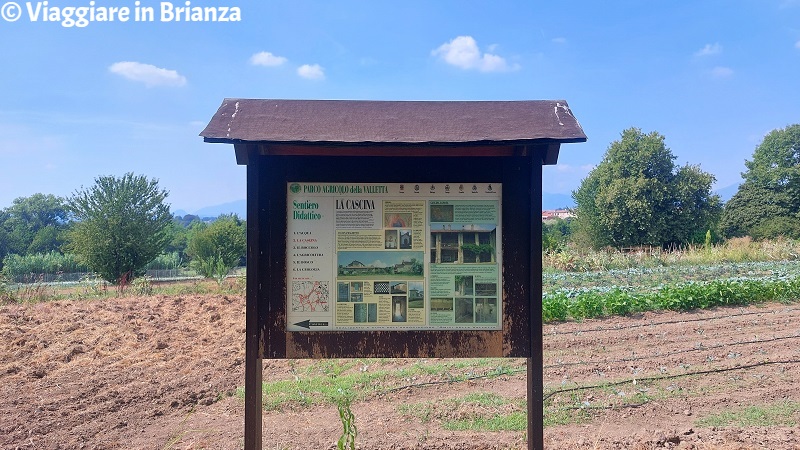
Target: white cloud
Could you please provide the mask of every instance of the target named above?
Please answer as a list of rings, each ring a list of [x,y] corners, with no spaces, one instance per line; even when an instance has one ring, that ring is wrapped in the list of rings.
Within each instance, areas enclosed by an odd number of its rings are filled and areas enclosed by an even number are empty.
[[[734,72],[731,68],[722,66],[716,66],[711,71],[711,75],[716,78],[726,78],[732,76]]]
[[[262,51],[251,56],[250,61],[249,59],[250,64],[255,65],[270,67],[276,67],[281,65],[287,62],[287,58],[280,56],[275,55],[270,52]]]
[[[568,164],[555,164],[556,171],[563,173],[583,174],[587,174],[592,171],[596,167],[592,164],[587,164],[576,166]]]
[[[694,55],[698,57],[709,56],[718,54],[722,52],[722,47],[718,42],[713,44],[707,44],[701,49],[697,51]]]
[[[796,48],[800,49],[800,40],[796,42],[795,45]]]
[[[475,69],[484,72],[492,72],[512,70],[518,68],[517,66],[510,67],[504,58],[494,54],[481,52],[474,38],[470,36],[458,36],[447,43],[443,44],[430,53],[434,56],[438,56],[449,64],[466,70]]]
[[[567,43],[567,39],[564,37],[558,37],[554,38],[550,41],[556,44],[565,44]]]
[[[324,69],[320,65],[316,64],[311,65],[307,64],[304,64],[297,69],[297,74],[302,77],[307,79],[314,80],[324,80],[325,78]]]
[[[113,64],[109,67],[109,71],[122,76],[130,80],[144,83],[147,87],[160,86],[184,86],[187,80],[184,76],[180,75],[177,71],[160,68],[152,65],[136,62],[127,62],[118,62]]]

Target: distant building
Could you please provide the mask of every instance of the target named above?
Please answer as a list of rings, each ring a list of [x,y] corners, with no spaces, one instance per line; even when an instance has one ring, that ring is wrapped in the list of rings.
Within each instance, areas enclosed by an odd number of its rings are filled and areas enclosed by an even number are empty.
[[[542,210],[542,221],[545,221],[559,219],[570,219],[576,217],[573,211],[569,209],[557,209],[553,210]]]
[[[373,266],[368,266],[359,261],[354,260],[345,267],[344,269],[350,273],[367,273],[375,269]]]
[[[411,261],[405,261],[405,260],[400,263],[393,266],[395,274],[396,273],[413,273],[414,269],[414,263]]]

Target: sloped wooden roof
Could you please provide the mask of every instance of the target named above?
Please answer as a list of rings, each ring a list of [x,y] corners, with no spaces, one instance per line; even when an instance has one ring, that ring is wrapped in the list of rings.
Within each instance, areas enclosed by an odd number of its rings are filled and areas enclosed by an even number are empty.
[[[224,101],[200,135],[207,142],[241,144],[245,143],[276,144],[289,144],[295,149],[299,146],[366,146],[381,147],[408,146],[417,147],[424,144],[458,146],[471,145],[520,145],[552,143],[557,157],[558,143],[583,142],[587,139],[580,125],[564,100],[508,101],[390,101],[232,99]]]

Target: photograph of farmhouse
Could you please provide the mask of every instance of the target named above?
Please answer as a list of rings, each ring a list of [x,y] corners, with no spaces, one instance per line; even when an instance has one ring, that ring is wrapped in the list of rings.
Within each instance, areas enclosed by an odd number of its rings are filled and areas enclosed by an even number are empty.
[[[456,264],[477,263],[496,263],[496,255],[497,235],[495,224],[441,224],[431,225],[430,263],[452,263]]]

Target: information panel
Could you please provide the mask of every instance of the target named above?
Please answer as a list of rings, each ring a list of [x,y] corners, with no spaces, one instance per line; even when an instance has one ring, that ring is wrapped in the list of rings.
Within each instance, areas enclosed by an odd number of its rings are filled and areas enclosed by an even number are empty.
[[[502,330],[501,273],[501,185],[488,183],[462,184],[385,184],[288,182],[287,190],[287,331],[358,330]]]

